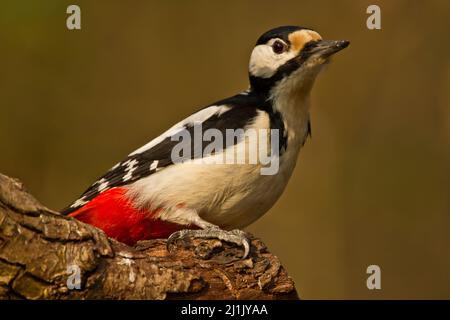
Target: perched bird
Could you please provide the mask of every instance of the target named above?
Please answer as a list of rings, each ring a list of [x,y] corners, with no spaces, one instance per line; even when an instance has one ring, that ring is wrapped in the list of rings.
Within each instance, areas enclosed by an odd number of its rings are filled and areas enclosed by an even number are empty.
[[[176,124],[158,137],[131,153],[87,189],[80,198],[61,212],[102,229],[109,236],[130,245],[139,240],[170,237],[168,242],[187,236],[217,238],[244,246],[244,257],[249,253],[249,243],[244,234],[240,229],[254,222],[273,206],[282,193],[294,169],[300,149],[311,132],[309,109],[309,97],[315,78],[331,55],[348,46],[350,42],[323,40],[318,33],[310,29],[296,26],[283,26],[268,31],[259,38],[251,54],[249,65],[249,89],[238,94],[209,105]],[[278,162],[275,174],[262,174],[262,163],[210,163],[206,161],[221,157],[240,146],[250,146],[246,134],[247,129],[268,130],[277,140],[270,139],[271,148],[268,154]],[[174,159],[174,150],[180,142],[178,135],[183,132],[194,134],[199,124],[204,135],[210,128],[225,136],[231,128],[235,134],[231,143],[227,140],[222,146],[209,153],[205,153],[205,142],[201,143],[200,152],[194,147],[192,152],[184,152],[180,162]]]

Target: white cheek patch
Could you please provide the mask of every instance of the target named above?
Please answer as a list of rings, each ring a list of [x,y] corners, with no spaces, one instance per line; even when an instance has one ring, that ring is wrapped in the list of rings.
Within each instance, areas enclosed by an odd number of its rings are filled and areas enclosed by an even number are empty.
[[[280,54],[274,53],[272,47],[268,44],[263,44],[255,47],[252,52],[250,59],[249,67],[249,71],[252,76],[264,78],[269,78],[275,74],[278,68],[284,64],[295,56],[294,52],[290,51]]]

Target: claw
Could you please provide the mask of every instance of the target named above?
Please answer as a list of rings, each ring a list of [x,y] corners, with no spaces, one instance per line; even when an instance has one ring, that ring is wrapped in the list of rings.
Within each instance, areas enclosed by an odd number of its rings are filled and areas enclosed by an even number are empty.
[[[175,242],[180,239],[184,239],[186,236],[189,230],[190,229],[184,229],[175,232],[171,234],[167,240],[166,245],[167,250],[170,252],[170,248],[174,242]]]
[[[174,232],[169,237],[167,241],[166,246],[170,253],[170,247],[176,240],[183,239],[187,237],[196,238],[215,238],[221,240],[239,245],[244,247],[244,254],[242,259],[245,259],[248,255],[250,251],[250,242],[246,237],[244,232],[240,230],[236,229],[231,231],[226,231],[219,228],[206,228],[208,229],[196,230],[186,229]]]

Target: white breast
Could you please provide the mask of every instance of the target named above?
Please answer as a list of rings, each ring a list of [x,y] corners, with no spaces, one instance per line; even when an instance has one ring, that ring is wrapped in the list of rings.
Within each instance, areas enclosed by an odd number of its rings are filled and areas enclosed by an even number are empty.
[[[167,215],[162,212],[164,219],[177,222],[176,215],[170,216],[170,212],[178,206],[188,207],[197,211],[201,218],[226,229],[241,228],[246,226],[253,222],[269,210],[281,195],[294,169],[300,148],[306,138],[308,119],[300,110],[307,106],[297,106],[299,111],[289,115],[296,118],[286,119],[285,125],[288,130],[288,149],[279,157],[279,172],[274,175],[261,175],[261,164],[200,164],[200,159],[170,166],[131,185],[128,194],[133,197],[136,204],[141,207],[154,208],[166,208]],[[270,128],[269,116],[264,111],[260,113],[252,127],[259,128]]]

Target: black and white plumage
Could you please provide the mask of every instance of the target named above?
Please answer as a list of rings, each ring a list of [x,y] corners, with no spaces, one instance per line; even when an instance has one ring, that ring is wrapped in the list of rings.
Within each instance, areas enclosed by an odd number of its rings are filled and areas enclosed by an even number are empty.
[[[345,41],[324,41],[316,31],[305,28],[289,26],[274,29],[262,35],[258,40],[250,58],[249,70],[250,88],[244,92],[207,106],[177,124],[147,144],[128,155],[125,159],[117,164],[84,192],[80,198],[62,212],[66,214],[75,213],[103,193],[114,188],[125,188],[127,197],[135,208],[159,213],[153,218],[186,226],[196,226],[206,230],[217,226],[226,229],[241,228],[256,220],[271,207],[282,193],[295,166],[298,153],[311,131],[309,112],[309,93],[316,76],[331,55],[349,44]],[[182,163],[173,163],[172,152],[178,141],[173,141],[173,136],[183,130],[193,133],[194,125],[200,123],[203,131],[214,128],[223,133],[228,129],[277,129],[279,133],[278,149],[279,171],[273,175],[261,175],[261,164],[221,164],[207,165],[202,163],[204,143],[200,151],[194,149]],[[225,140],[222,148],[208,157],[216,157],[230,148],[246,143],[245,136],[238,135],[230,145]]]
[[[248,128],[258,115],[258,111],[266,113],[270,119],[270,128],[278,129],[281,134],[279,154],[283,153],[287,145],[287,139],[283,121],[279,112],[275,112],[270,106],[266,105],[266,101],[252,92],[246,91],[235,96],[220,101],[193,114],[147,144],[128,155],[126,159],[118,163],[89,187],[72,205],[65,209],[62,213],[67,214],[76,210],[103,192],[115,187],[125,186],[150,175],[166,167],[174,164],[171,157],[172,148],[180,142],[170,139],[175,133],[185,130],[192,135],[195,123],[201,123],[203,132],[211,128],[218,129],[226,137],[225,130],[232,129]],[[193,159],[202,156],[203,152],[193,152],[189,158]],[[233,142],[234,146],[241,141],[242,137],[240,136]],[[207,145],[205,141],[202,150]],[[227,146],[225,140],[222,145]]]

